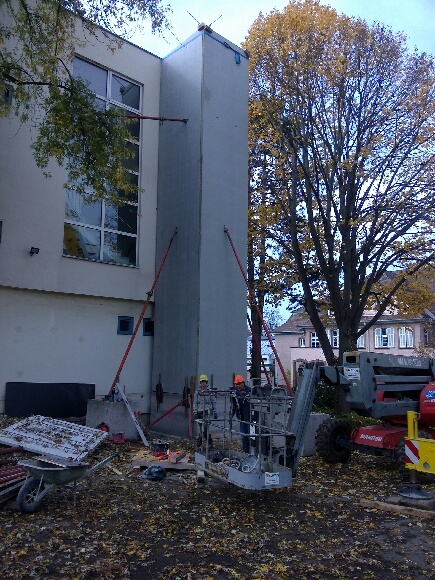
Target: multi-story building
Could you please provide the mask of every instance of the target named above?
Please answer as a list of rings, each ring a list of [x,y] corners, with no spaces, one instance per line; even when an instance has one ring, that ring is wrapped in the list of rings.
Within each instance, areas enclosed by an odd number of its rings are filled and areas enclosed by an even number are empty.
[[[427,326],[434,316],[431,311],[427,310],[422,316],[414,318],[404,318],[387,312],[364,334],[358,340],[357,346],[359,350],[371,352],[386,352],[394,354],[406,354],[410,356],[415,355],[415,350],[420,344],[427,345],[429,340]],[[306,362],[320,361],[325,363],[325,358],[321,348],[319,339],[306,313],[302,308],[293,313],[285,323],[274,329],[275,345],[277,353],[286,372],[290,379],[292,386],[296,386],[298,371]],[[338,357],[339,351],[339,332],[334,326],[331,316],[331,324],[327,330],[334,352]],[[276,368],[278,385],[285,384],[279,368]],[[371,312],[367,312],[361,321],[372,319]]]
[[[154,419],[181,398],[186,379],[204,373],[214,377],[215,386],[229,385],[233,374],[246,365],[246,288],[224,229],[228,229],[241,260],[246,256],[247,222],[247,138],[248,62],[244,51],[208,28],[201,27],[177,49],[162,59],[126,41],[114,52],[107,49],[107,36],[85,37],[79,26],[77,34],[84,40],[77,47],[70,71],[88,81],[102,107],[119,106],[131,114],[157,118],[137,121],[129,148],[133,153],[128,166],[132,179],[144,192],[119,208],[103,201],[88,204],[85,197],[64,190],[65,171],[53,163],[49,168],[53,177],[47,180],[35,164],[31,151],[32,127],[23,125],[14,117],[0,119],[0,331],[2,338],[2,362],[0,366],[0,412],[4,412],[7,385],[27,384],[37,400],[39,383],[94,384],[96,398],[108,394],[172,235],[176,233],[148,307],[120,375],[120,385],[139,398],[145,419]],[[158,424],[161,431],[185,434],[188,430],[184,409],[179,408]],[[165,398],[157,411],[153,389],[161,381]],[[162,118],[185,119],[185,122],[158,122]]]

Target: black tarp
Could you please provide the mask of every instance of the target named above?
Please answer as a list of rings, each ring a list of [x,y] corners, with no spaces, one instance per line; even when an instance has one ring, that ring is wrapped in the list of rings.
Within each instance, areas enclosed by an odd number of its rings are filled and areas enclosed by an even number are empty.
[[[75,383],[40,383],[18,382],[6,382],[5,415],[12,417],[25,417],[31,415],[42,415],[47,417],[56,418],[84,417],[87,413],[87,400],[95,398],[95,384]]]

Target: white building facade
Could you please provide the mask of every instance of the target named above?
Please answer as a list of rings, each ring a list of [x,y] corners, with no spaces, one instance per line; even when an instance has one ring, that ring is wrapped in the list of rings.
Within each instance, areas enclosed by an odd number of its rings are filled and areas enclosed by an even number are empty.
[[[246,364],[246,288],[223,228],[228,227],[242,260],[246,257],[247,208],[247,136],[248,62],[242,50],[211,31],[199,30],[165,60],[126,42],[112,54],[102,36],[77,48],[72,72],[86,78],[102,106],[115,106],[141,116],[184,118],[187,122],[138,121],[133,130],[129,168],[132,179],[144,192],[119,208],[103,202],[87,204],[83,198],[64,190],[65,171],[52,164],[52,179],[46,179],[35,164],[31,150],[32,130],[13,117],[0,119],[0,331],[2,338],[2,363],[0,367],[0,413],[5,411],[6,384],[20,382],[34,384],[37,398],[37,383],[95,383],[95,398],[103,397],[110,389],[173,232],[178,230],[145,315],[124,365],[119,381],[127,393],[138,397],[146,420],[158,416],[152,393],[159,376],[166,396],[164,409],[180,398],[186,376],[213,375],[216,386],[229,384],[232,374]],[[187,428],[184,410],[162,423],[163,431],[186,434]]]

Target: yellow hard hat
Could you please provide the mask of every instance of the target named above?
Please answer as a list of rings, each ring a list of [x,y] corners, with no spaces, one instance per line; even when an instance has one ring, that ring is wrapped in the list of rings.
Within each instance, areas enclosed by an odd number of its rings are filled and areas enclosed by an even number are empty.
[[[206,381],[208,382],[208,378],[207,375],[203,374],[201,376],[200,374],[199,381],[199,382]]]

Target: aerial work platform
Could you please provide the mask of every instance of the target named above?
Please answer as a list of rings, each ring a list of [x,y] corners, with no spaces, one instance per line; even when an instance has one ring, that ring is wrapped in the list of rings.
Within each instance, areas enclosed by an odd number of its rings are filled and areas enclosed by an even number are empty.
[[[206,416],[198,424],[204,445],[195,452],[195,463],[209,475],[242,488],[254,490],[264,490],[290,487],[301,457],[313,400],[315,387],[315,377],[314,369],[307,369],[302,383],[293,398],[284,388],[273,388],[268,385],[254,387],[251,394],[247,396],[250,408],[250,418],[248,422],[249,452],[243,453],[241,443],[242,434],[240,422],[232,413],[235,394],[232,390],[215,391],[220,419],[215,419]],[[210,443],[207,433],[212,433],[213,444]]]

